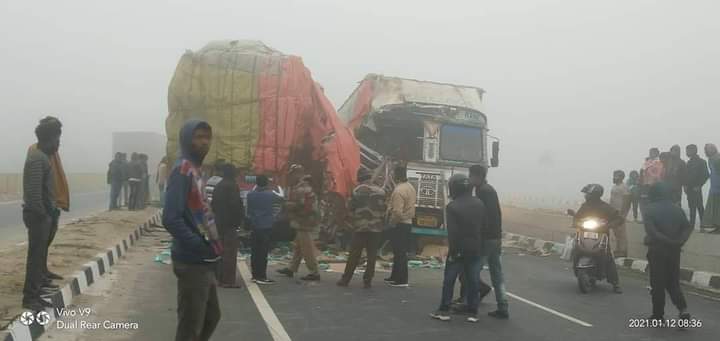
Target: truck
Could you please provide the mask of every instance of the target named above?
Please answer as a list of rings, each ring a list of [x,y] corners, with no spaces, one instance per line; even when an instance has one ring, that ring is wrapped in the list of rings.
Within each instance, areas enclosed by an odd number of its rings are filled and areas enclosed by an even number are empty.
[[[390,190],[394,185],[391,178],[392,168],[398,164],[407,166],[409,181],[417,191],[416,215],[413,221],[413,234],[429,236],[446,236],[444,208],[448,200],[447,181],[455,173],[467,173],[470,166],[475,164],[494,167],[499,166],[499,139],[489,135],[488,119],[483,107],[484,90],[477,87],[393,77],[369,73],[337,111],[341,119],[354,133],[360,147],[361,166],[374,172],[374,181]],[[488,139],[494,140],[489,147]]]

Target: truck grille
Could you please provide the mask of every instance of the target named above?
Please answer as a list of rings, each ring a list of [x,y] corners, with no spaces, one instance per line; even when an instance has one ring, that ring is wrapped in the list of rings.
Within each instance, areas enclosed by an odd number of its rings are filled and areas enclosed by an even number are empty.
[[[417,206],[421,207],[438,208],[442,208],[444,202],[445,190],[444,180],[441,174],[435,173],[418,173],[418,177],[408,179],[409,183],[413,185],[417,192]]]

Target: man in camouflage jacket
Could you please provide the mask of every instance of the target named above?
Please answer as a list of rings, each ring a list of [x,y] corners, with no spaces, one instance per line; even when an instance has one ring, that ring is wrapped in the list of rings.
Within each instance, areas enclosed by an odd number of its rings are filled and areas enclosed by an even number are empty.
[[[360,167],[357,173],[357,180],[359,184],[353,191],[349,203],[350,216],[353,233],[349,258],[347,262],[344,274],[338,283],[338,286],[347,286],[352,278],[354,272],[360,260],[364,248],[366,250],[367,258],[367,267],[364,274],[364,288],[370,288],[375,271],[375,267],[378,249],[382,240],[382,232],[384,228],[384,218],[386,210],[386,192],[381,188],[372,184],[370,172]]]

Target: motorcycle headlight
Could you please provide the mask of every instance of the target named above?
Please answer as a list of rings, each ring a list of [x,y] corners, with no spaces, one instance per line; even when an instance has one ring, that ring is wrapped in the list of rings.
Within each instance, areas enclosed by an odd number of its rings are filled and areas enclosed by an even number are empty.
[[[583,221],[582,225],[583,229],[593,230],[598,228],[600,224],[599,223],[597,220],[593,219],[591,219]]]

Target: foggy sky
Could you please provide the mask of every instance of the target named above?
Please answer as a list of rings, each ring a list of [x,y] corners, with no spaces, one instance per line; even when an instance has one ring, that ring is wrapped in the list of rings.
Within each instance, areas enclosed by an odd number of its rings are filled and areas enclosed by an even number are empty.
[[[35,1],[3,0],[0,15],[0,113],[2,121],[0,172],[20,172],[27,145],[34,141],[33,130],[40,116],[56,114],[65,124],[61,153],[68,172],[103,172],[111,156],[111,132],[124,130],[163,131],[167,108],[167,87],[178,60],[186,49],[198,50],[213,39],[256,39],[288,54],[299,55],[338,107],[367,72],[484,87],[486,108],[492,135],[502,138],[501,168],[491,170],[491,179],[503,193],[553,193],[566,197],[579,196],[580,185],[595,181],[609,186],[612,170],[638,168],[651,145],[666,150],[673,144],[720,142],[717,87],[720,82],[720,21],[716,20],[720,5],[713,1],[575,1],[571,0],[479,1],[227,1]]]

